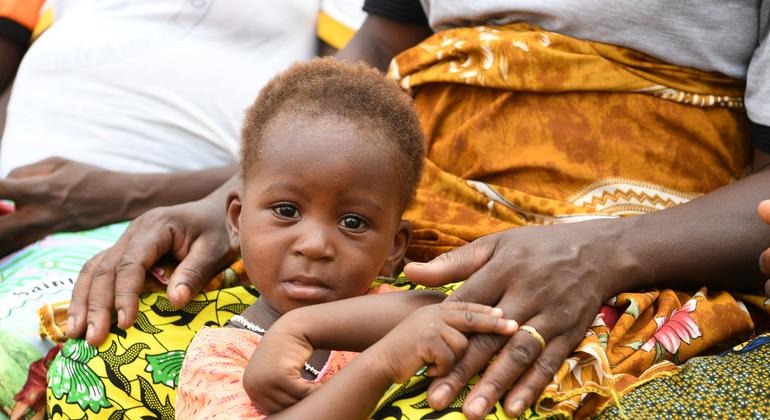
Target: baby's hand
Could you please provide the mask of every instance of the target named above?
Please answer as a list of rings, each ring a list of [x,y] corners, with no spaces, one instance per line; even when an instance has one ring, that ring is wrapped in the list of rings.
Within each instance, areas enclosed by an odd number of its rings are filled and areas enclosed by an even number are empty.
[[[770,248],[762,253],[760,257],[760,269],[766,276],[770,277]],[[759,204],[758,209],[758,214],[766,223],[770,224],[770,200],[764,200]],[[770,297],[770,279],[765,284],[765,291],[767,296]]]
[[[272,326],[262,339],[252,356],[243,375],[243,384],[246,392],[257,409],[265,413],[275,413],[289,407],[305,397],[318,387],[320,383],[311,383],[301,378],[301,372],[304,366],[304,362],[310,358],[313,349],[301,333],[296,333],[302,329],[293,327],[289,321],[282,318]]]
[[[515,321],[502,319],[503,313],[501,309],[473,303],[455,302],[446,302],[427,306],[418,309],[369,350],[376,351],[380,370],[391,383],[401,383],[409,378],[422,367],[427,365],[429,376],[442,376],[450,372],[456,361],[462,357],[468,346],[468,339],[464,333],[491,333],[503,335],[511,335],[519,329]]]

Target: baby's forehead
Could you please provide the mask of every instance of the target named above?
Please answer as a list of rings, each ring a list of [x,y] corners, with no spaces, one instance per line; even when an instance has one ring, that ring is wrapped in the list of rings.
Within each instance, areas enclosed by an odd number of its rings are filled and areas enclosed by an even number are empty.
[[[316,149],[318,153],[326,155],[331,153],[340,152],[341,148],[349,151],[352,145],[359,154],[375,154],[388,161],[392,164],[399,162],[402,158],[398,145],[395,140],[389,137],[383,128],[371,121],[353,121],[330,113],[311,117],[285,115],[277,118],[268,125],[259,143],[260,158],[268,158],[272,154],[290,152],[301,152],[305,149]]]

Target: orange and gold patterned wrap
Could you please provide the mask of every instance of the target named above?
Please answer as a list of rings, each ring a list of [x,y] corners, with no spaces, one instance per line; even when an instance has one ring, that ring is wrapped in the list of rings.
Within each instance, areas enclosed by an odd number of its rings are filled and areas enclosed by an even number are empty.
[[[576,221],[590,218],[635,215],[678,205],[744,176],[751,154],[743,101],[744,83],[723,76],[664,64],[635,51],[568,37],[521,24],[507,26],[454,29],[438,33],[393,59],[389,74],[413,94],[427,142],[427,163],[421,186],[407,217],[415,223],[416,233],[409,256],[421,261],[489,233],[516,226]]]

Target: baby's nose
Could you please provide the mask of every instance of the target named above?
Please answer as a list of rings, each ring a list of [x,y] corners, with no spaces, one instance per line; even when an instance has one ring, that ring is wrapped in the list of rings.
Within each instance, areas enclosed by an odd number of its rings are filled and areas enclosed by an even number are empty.
[[[330,259],[334,257],[334,248],[332,239],[334,234],[324,227],[316,226],[314,228],[306,230],[297,240],[294,245],[294,254],[302,256],[311,259]]]

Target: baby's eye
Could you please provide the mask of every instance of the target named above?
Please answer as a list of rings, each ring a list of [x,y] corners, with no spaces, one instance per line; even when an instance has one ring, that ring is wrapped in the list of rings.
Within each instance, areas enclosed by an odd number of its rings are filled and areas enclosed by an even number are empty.
[[[340,225],[346,229],[354,231],[360,231],[366,228],[366,221],[362,217],[354,215],[345,215],[340,221]]]
[[[281,204],[273,207],[273,211],[280,217],[290,219],[294,219],[299,217],[299,210],[295,206],[287,204]]]

